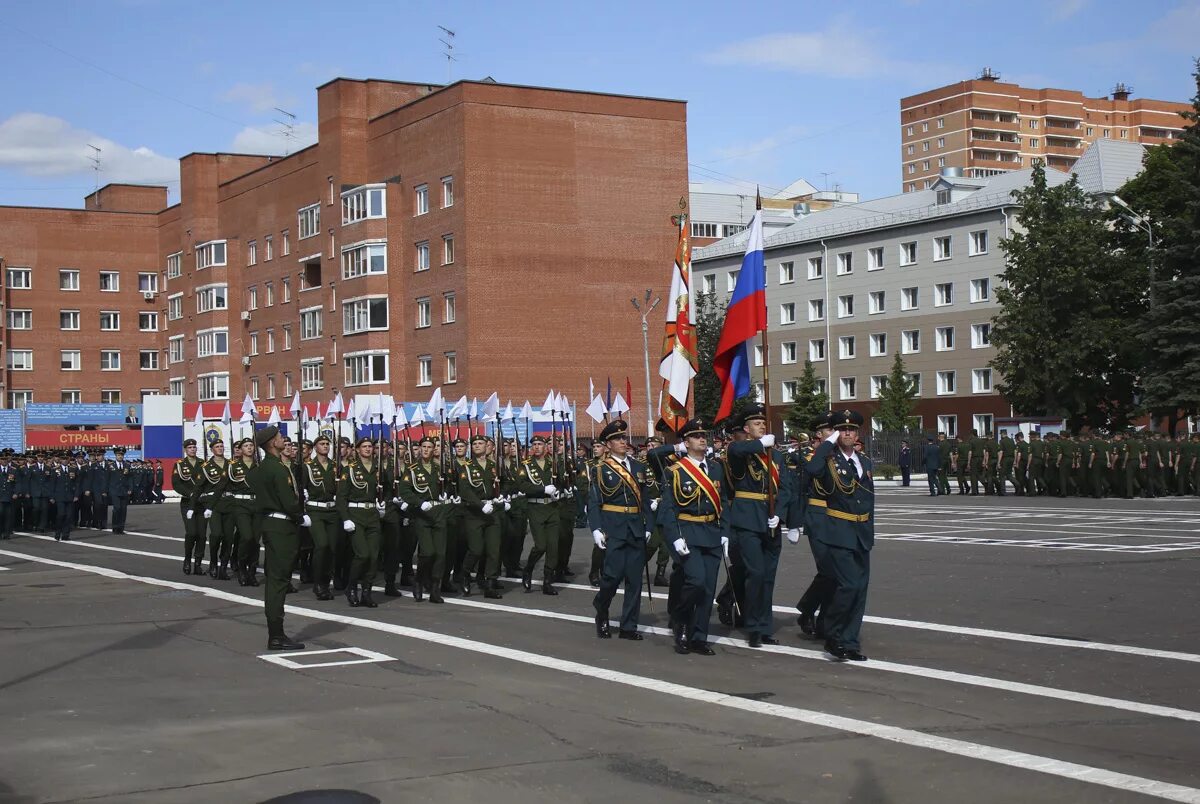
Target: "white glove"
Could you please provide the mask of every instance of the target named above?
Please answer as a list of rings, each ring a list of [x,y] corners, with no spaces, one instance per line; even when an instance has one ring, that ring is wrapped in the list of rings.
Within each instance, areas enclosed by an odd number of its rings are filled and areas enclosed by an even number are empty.
[[[309,492],[306,488],[303,491],[303,500],[306,502],[310,501],[309,500]]]
[[[205,509],[204,512],[203,517],[207,520],[211,518],[212,514],[212,510],[210,509]]]
[[[557,488],[553,485],[546,485],[543,490],[545,495],[551,497],[555,496],[557,493]]]
[[[651,510],[655,512],[657,511],[659,503],[659,499],[652,499],[650,503]]]
[[[486,515],[491,515],[494,511],[493,502],[489,501],[484,503],[482,507],[482,512]]]
[[[772,434],[766,434],[759,439],[764,448],[768,449],[775,446],[775,436]]]
[[[606,535],[599,529],[593,531],[593,539],[596,545],[600,549],[606,549]]]
[[[343,523],[343,529],[347,532],[353,532],[356,530],[356,526],[354,522],[350,520],[345,520]]]
[[[780,520],[778,516],[770,516],[767,521],[768,527],[770,530],[774,530],[779,524]]]
[[[310,516],[306,514],[304,514],[300,523],[300,527],[310,527],[312,523]]]
[[[433,502],[429,501],[422,502],[420,507],[423,512],[427,512],[433,509]]]
[[[190,520],[192,519],[194,515],[194,511],[189,509],[186,513],[185,515],[186,519]]]
[[[825,442],[835,443],[840,435],[840,431],[835,429],[830,435],[825,438]]]
[[[724,556],[727,560],[729,557],[729,538],[725,536],[722,536],[720,541]]]
[[[506,512],[511,510],[511,504],[510,502],[506,500],[503,504],[504,504],[504,509]]]
[[[376,506],[376,510],[381,517],[387,513],[387,508],[386,503],[378,503]]]
[[[652,536],[652,532],[650,531],[646,531],[645,535],[645,539],[648,543],[651,540]]]
[[[674,450],[675,454],[681,456],[687,454],[687,447],[682,441],[674,445]]]
[[[688,555],[690,551],[684,538],[678,538],[673,543],[674,548],[679,555],[684,556]]]
[[[795,544],[799,543],[800,533],[799,529],[791,528],[786,530],[786,537],[791,544]]]

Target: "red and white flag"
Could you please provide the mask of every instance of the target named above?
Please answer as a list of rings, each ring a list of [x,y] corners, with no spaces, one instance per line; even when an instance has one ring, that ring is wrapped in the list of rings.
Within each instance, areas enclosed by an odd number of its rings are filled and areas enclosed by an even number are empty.
[[[663,392],[660,397],[660,418],[673,431],[677,431],[688,418],[691,384],[698,370],[695,309],[692,303],[690,285],[691,253],[687,214],[681,214],[676,217],[678,228],[678,239],[670,289],[666,307],[666,327],[662,357],[658,371],[663,380]]]

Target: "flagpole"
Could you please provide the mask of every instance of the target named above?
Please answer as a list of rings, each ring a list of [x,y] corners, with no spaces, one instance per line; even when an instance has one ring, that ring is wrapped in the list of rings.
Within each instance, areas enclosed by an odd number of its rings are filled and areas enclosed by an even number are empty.
[[[768,347],[767,331],[769,327],[769,316],[765,316],[764,321],[764,327],[760,334],[763,359],[764,414],[765,414],[768,433],[773,427],[771,408],[771,401],[769,374],[769,365],[770,351]],[[774,459],[770,449],[766,449],[767,464],[767,493],[768,517],[775,516],[775,491],[771,478],[771,464]],[[756,189],[756,214],[760,214],[762,208],[761,193]]]

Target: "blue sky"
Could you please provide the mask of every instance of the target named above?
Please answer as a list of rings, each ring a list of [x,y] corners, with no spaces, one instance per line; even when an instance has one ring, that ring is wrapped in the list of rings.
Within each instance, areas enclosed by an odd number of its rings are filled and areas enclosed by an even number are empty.
[[[1104,94],[1117,80],[1132,84],[1137,96],[1189,101],[1193,93],[1192,58],[1200,53],[1200,0],[1144,0],[1138,4],[1108,0],[982,0],[756,3],[752,15],[727,2],[491,3],[453,2],[168,2],[164,0],[102,0],[92,3],[45,1],[0,6],[0,47],[7,75],[0,87],[0,204],[78,207],[93,184],[88,143],[103,147],[101,181],[164,182],[178,195],[176,158],[193,151],[283,152],[275,105],[295,113],[300,146],[314,137],[315,87],[335,76],[386,78],[441,83],[448,78],[438,24],[456,31],[453,79],[492,76],[498,81],[683,99],[689,102],[689,157],[693,179],[776,189],[799,177],[873,197],[899,192],[899,98],[969,77],[986,64],[1015,82]]]

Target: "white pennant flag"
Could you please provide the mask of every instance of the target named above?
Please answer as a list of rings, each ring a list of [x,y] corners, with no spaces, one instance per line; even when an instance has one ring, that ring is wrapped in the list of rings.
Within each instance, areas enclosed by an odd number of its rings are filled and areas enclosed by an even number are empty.
[[[281,420],[278,407],[273,404],[267,423],[270,425],[276,425],[280,424]]]
[[[393,396],[392,403],[397,428],[403,428],[407,426],[409,422],[409,420],[405,412],[403,404],[397,403]]]
[[[441,418],[444,414],[446,409],[445,404],[440,387],[435,389],[430,401],[426,406],[426,411],[432,420],[434,418]]]
[[[447,416],[448,419],[459,419],[465,416],[468,411],[468,403],[465,395],[453,404]]]
[[[293,418],[298,420],[300,418],[299,414],[302,412],[302,407],[300,397],[300,392],[297,390],[294,395],[289,411]]]
[[[510,421],[514,420],[515,414],[513,409],[511,400],[509,400],[506,405],[505,409],[501,415],[501,419]]]
[[[610,409],[610,413],[618,414],[618,415],[629,410],[628,404],[625,401],[619,392],[616,392]]]
[[[585,412],[598,423],[602,423],[607,412],[602,395],[596,395],[588,407]]]
[[[420,425],[424,422],[426,413],[420,403],[416,403],[412,414],[408,419],[409,425]]]
[[[244,398],[241,408],[241,417],[238,421],[241,423],[251,422],[254,418],[255,412],[255,405],[249,394],[247,393]]]
[[[339,390],[325,411],[328,417],[332,417],[338,414],[344,413],[345,407],[342,394]]]
[[[198,403],[193,423],[201,431],[201,437],[203,437],[203,428],[204,422],[203,407],[203,403]]]
[[[483,404],[481,412],[483,419],[488,420],[496,420],[499,412],[499,405],[498,394],[494,392]]]
[[[227,399],[223,409],[221,420],[223,425],[228,428],[231,423],[231,412],[229,402]]]
[[[521,416],[524,420],[529,421],[532,419],[533,413],[530,403],[527,399],[521,409]]]

